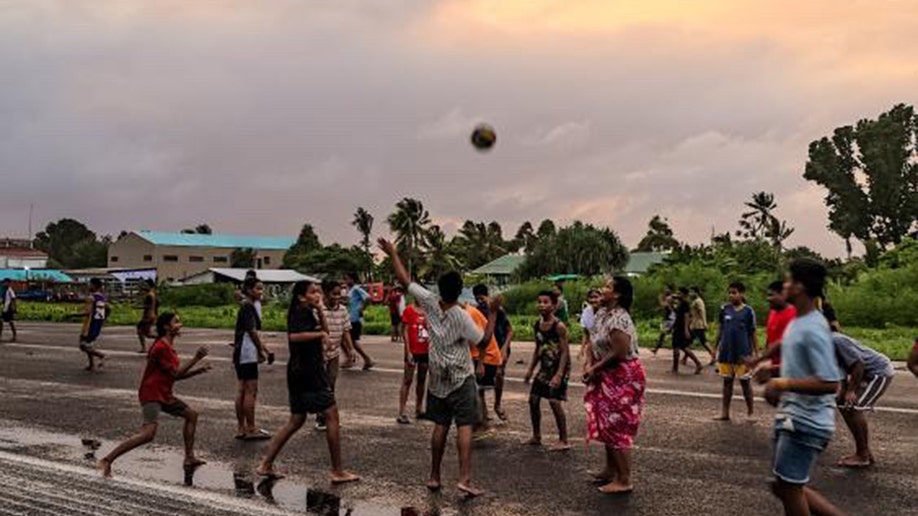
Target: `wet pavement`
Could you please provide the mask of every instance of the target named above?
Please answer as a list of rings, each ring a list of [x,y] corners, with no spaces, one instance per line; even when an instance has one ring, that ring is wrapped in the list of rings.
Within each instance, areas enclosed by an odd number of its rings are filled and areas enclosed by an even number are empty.
[[[741,397],[733,399],[737,422],[724,424],[711,421],[719,406],[720,381],[710,370],[699,376],[669,376],[667,357],[643,357],[649,374],[648,408],[635,453],[635,493],[629,497],[603,497],[586,479],[586,471],[601,465],[601,451],[578,438],[570,452],[559,454],[520,445],[530,435],[526,387],[519,381],[526,369],[516,361],[531,356],[531,344],[515,346],[505,404],[511,422],[497,428],[493,437],[475,444],[474,479],[490,493],[480,500],[465,501],[452,487],[435,496],[423,489],[429,462],[429,423],[395,424],[402,349],[382,338],[367,338],[367,350],[380,360],[376,371],[343,371],[338,387],[345,465],[363,476],[361,483],[332,488],[327,478],[328,459],[324,436],[307,426],[288,443],[277,464],[289,477],[273,484],[259,483],[252,470],[265,445],[233,440],[235,383],[230,361],[230,331],[187,330],[178,345],[180,355],[190,355],[202,342],[212,346],[212,373],[176,384],[176,394],[200,412],[197,449],[209,463],[187,478],[182,466],[180,421],[164,416],[155,443],[120,458],[114,467],[115,479],[103,481],[92,468],[95,453],[102,455],[141,424],[135,393],[144,362],[130,328],[105,328],[101,347],[112,354],[102,373],[86,373],[82,356],[76,348],[77,325],[21,323],[20,343],[0,345],[0,514],[256,514],[295,513],[372,515],[403,514],[780,514],[780,506],[768,493],[772,408],[758,401],[756,417],[748,423],[740,415]],[[832,465],[854,446],[840,419],[838,433],[813,474],[814,486],[851,514],[918,514],[918,381],[901,372],[880,404],[882,409],[869,417],[877,466],[867,471],[846,471]],[[274,432],[287,418],[283,335],[267,335],[280,363],[261,369],[259,424]],[[580,387],[572,384],[566,410],[573,437],[585,432]],[[450,488],[457,473],[454,449],[447,450],[443,483]],[[543,433],[546,443],[556,434],[547,406],[543,409]]]

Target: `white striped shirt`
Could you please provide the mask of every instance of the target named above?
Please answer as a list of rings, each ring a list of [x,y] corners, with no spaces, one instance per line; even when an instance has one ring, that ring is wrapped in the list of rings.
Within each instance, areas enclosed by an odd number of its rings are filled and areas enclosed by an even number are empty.
[[[439,297],[416,283],[412,283],[407,291],[415,298],[426,313],[430,339],[429,365],[430,379],[428,383],[428,389],[431,394],[439,398],[445,398],[461,386],[469,377],[475,374],[470,352],[470,343],[477,344],[483,338],[483,333],[464,309],[457,305],[444,312],[441,308]]]

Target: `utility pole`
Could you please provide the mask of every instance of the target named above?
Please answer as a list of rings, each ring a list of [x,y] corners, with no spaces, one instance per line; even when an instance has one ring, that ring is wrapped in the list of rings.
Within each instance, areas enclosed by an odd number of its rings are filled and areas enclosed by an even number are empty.
[[[32,222],[33,217],[34,203],[30,203],[29,215],[28,224],[28,232],[29,248],[32,249],[34,245],[33,243]]]

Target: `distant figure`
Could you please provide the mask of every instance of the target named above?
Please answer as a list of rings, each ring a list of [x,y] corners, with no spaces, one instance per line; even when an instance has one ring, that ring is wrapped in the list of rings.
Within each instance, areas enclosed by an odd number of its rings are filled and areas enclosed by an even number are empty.
[[[666,287],[658,297],[658,304],[662,313],[662,321],[660,325],[660,333],[656,345],[652,351],[655,357],[660,348],[663,347],[666,338],[672,335],[673,326],[675,322],[674,299],[672,287]]]
[[[586,305],[581,314],[580,321],[580,325],[583,330],[583,335],[579,357],[582,363],[589,352],[591,342],[591,335],[595,326],[595,318],[596,314],[601,307],[602,298],[600,290],[592,287],[587,294]]]
[[[888,357],[841,333],[834,333],[832,337],[838,362],[844,374],[841,387],[837,395],[836,404],[854,438],[856,449],[855,454],[841,459],[837,464],[842,467],[853,468],[863,468],[873,465],[875,460],[869,446],[866,412],[871,412],[877,402],[887,390],[895,375],[895,371]]]
[[[840,377],[829,327],[825,318],[816,308],[816,300],[823,292],[827,272],[823,265],[813,260],[799,259],[791,263],[784,288],[787,301],[795,306],[798,316],[789,325],[783,336],[781,347],[782,358],[780,378],[771,379],[766,386],[765,397],[770,404],[778,406],[775,422],[775,444],[773,472],[775,476],[774,493],[784,504],[785,514],[793,516],[815,514],[829,516],[843,514],[808,484],[812,468],[818,456],[832,439],[835,429],[835,395],[838,388]]]
[[[410,424],[406,408],[410,390],[416,375],[416,392],[415,419],[419,420],[426,417],[424,413],[424,400],[428,372],[430,335],[425,313],[419,302],[415,300],[414,304],[409,306],[404,310],[402,322],[404,349],[404,374],[399,399],[399,414],[397,420],[398,424]]]
[[[392,342],[398,342],[401,338],[401,320],[402,314],[405,308],[405,302],[400,286],[393,286],[389,291],[386,301],[389,310],[391,327],[390,334],[390,338]]]
[[[363,319],[364,313],[369,301],[369,294],[361,287],[357,284],[358,278],[356,273],[351,272],[345,275],[344,282],[347,288],[348,305],[351,327],[351,340],[355,351],[360,355],[363,360],[363,370],[369,370],[373,368],[374,362],[364,350],[361,344],[361,339],[363,331]],[[347,368],[353,367],[356,363],[356,358],[352,358],[352,360],[347,364]]]
[[[554,291],[544,291],[539,293],[537,303],[540,319],[534,325],[535,345],[530,365],[523,382],[527,384],[532,383],[529,399],[532,435],[528,444],[542,446],[541,425],[541,399],[547,399],[555,419],[559,434],[558,443],[549,449],[556,451],[565,451],[571,448],[568,438],[566,417],[562,403],[567,400],[567,391],[570,372],[570,352],[567,327],[553,314],[557,299]]]
[[[159,302],[157,295],[155,281],[151,279],[144,280],[145,292],[143,298],[143,311],[140,320],[137,325],[137,333],[140,346],[139,353],[146,353],[146,338],[156,338],[154,331],[154,327],[157,322]]]
[[[708,325],[706,313],[706,306],[701,294],[700,288],[696,286],[690,289],[690,311],[689,326],[691,333],[691,339],[690,346],[697,340],[710,355],[710,361],[708,365],[714,365],[716,362],[716,354],[707,341],[707,331]]]
[[[3,287],[2,306],[2,311],[0,311],[0,338],[2,338],[3,327],[4,323],[9,324],[12,334],[11,342],[16,342],[18,336],[16,327],[14,322],[17,309],[17,297],[9,278],[5,278],[2,283]]]
[[[702,372],[703,366],[698,358],[690,348],[692,338],[692,334],[690,328],[690,317],[691,307],[688,300],[689,291],[682,286],[674,295],[674,299],[676,307],[672,338],[672,345],[673,359],[671,373],[678,374],[680,352],[695,363],[695,369],[694,374],[698,375]]]
[[[106,302],[106,298],[102,293],[103,284],[99,278],[91,278],[90,283],[90,293],[86,300],[83,316],[83,324],[80,336],[80,348],[87,356],[88,362],[87,371],[95,370],[94,358],[99,360],[98,368],[103,368],[105,355],[97,349],[97,342],[108,314],[108,308]]]
[[[553,291],[557,298],[556,310],[555,314],[561,322],[568,324],[570,316],[569,305],[563,293],[563,283],[559,281],[553,286]]]
[[[723,379],[722,412],[715,420],[730,421],[730,408],[734,387],[734,379],[739,379],[747,407],[747,417],[752,418],[754,411],[754,399],[751,382],[752,375],[747,360],[757,355],[756,328],[756,318],[753,309],[745,304],[745,286],[739,282],[734,282],[729,285],[728,293],[729,303],[722,308],[719,317],[720,328],[718,338],[718,370]]]
[[[194,446],[198,413],[174,395],[173,388],[176,381],[185,380],[209,371],[211,367],[208,363],[196,369],[193,367],[208,355],[208,347],[202,346],[198,349],[194,357],[182,366],[175,348],[175,341],[180,334],[182,327],[181,319],[174,313],[166,313],[158,317],[156,324],[156,332],[158,339],[150,348],[138,395],[142,410],[143,422],[139,433],[120,444],[98,463],[98,468],[104,476],[110,477],[113,463],[120,456],[138,447],[153,441],[157,432],[159,415],[163,412],[172,416],[184,419],[183,433],[185,448],[184,468],[186,472],[191,471],[206,463],[194,455]]]

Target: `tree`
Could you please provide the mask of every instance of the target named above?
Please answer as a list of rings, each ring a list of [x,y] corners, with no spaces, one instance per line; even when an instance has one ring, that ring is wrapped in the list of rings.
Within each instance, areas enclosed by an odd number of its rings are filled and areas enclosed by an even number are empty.
[[[549,238],[555,236],[556,232],[556,227],[554,222],[549,219],[544,219],[540,224],[538,229],[536,233],[537,239]]]
[[[520,269],[520,275],[525,279],[536,278],[554,274],[577,274],[588,276],[611,273],[624,268],[628,260],[628,251],[614,232],[607,228],[600,228],[576,220],[572,225],[559,230],[552,236],[539,239],[532,252],[527,257]]]
[[[285,257],[285,264],[301,272],[328,278],[342,278],[345,273],[366,270],[373,265],[364,250],[356,246],[347,248],[343,247],[338,244],[332,244],[303,254],[291,255],[289,259]]]
[[[748,239],[757,239],[764,238],[769,228],[775,219],[773,212],[777,207],[772,193],[764,192],[757,192],[752,195],[752,200],[743,203],[750,210],[743,213],[739,221],[740,229],[737,233],[738,236]]]
[[[409,275],[414,273],[414,269],[420,258],[420,246],[423,241],[424,232],[431,223],[429,213],[424,207],[421,201],[407,197],[396,203],[396,210],[388,217],[387,221],[391,230],[396,236],[396,243],[406,258]]]
[[[883,250],[898,243],[912,230],[918,218],[918,120],[913,107],[900,104],[879,116],[877,120],[863,119],[854,126],[844,126],[835,129],[832,136],[813,141],[809,147],[809,157],[803,177],[826,188],[825,202],[829,209],[829,229],[845,239],[850,257],[852,239],[857,239],[865,245],[871,240]]]
[[[427,281],[433,281],[443,274],[447,272],[461,269],[460,262],[456,255],[455,250],[456,246],[454,243],[447,240],[446,236],[438,225],[433,225],[424,233],[424,262],[422,266],[419,270],[418,276]]]
[[[532,223],[526,220],[520,227],[516,233],[512,244],[514,253],[516,251],[522,250],[526,253],[531,252],[536,240],[535,232]]]
[[[193,228],[187,228],[180,231],[185,234],[196,234],[209,235],[213,234],[213,230],[207,223],[197,225]]]
[[[99,240],[96,234],[81,222],[69,218],[65,218],[48,224],[45,229],[37,234],[33,243],[36,248],[47,253],[52,261],[64,268],[74,268],[105,267],[107,263],[107,249],[111,239],[107,237]]]
[[[257,251],[251,248],[237,248],[232,251],[230,258],[231,267],[236,268],[241,268],[250,269],[255,267],[257,255]]]
[[[502,228],[497,222],[493,221],[488,224],[466,220],[455,240],[455,244],[461,254],[463,265],[468,269],[474,269],[492,261],[507,253],[507,245],[502,236]]]
[[[679,248],[680,244],[675,237],[667,219],[663,218],[658,215],[654,215],[648,225],[648,230],[646,234],[639,243],[636,249],[637,252],[655,252],[672,251]]]
[[[370,250],[371,246],[371,236],[374,223],[374,217],[366,210],[362,207],[358,207],[355,213],[351,224],[357,229],[361,236],[361,245],[369,260],[372,264],[372,255]],[[368,269],[369,276],[372,280],[372,265]]]

